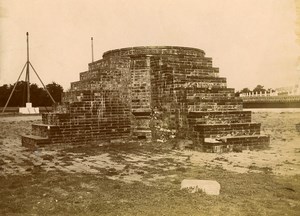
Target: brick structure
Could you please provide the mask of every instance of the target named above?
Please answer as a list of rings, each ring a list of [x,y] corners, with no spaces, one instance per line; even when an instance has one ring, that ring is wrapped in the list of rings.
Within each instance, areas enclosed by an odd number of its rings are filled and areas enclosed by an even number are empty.
[[[26,146],[66,143],[77,143],[82,144],[106,140],[127,138],[148,139],[167,139],[171,137],[181,139],[188,139],[193,141],[193,146],[206,151],[215,152],[230,151],[236,148],[243,149],[250,148],[261,148],[269,144],[269,137],[260,134],[260,123],[251,123],[251,112],[243,110],[242,100],[234,97],[234,89],[227,88],[226,78],[219,77],[219,69],[212,66],[212,59],[205,56],[204,51],[194,48],[162,46],[164,47],[137,47],[112,50],[104,53],[102,59],[89,64],[89,70],[80,74],[80,81],[71,83],[71,89],[63,94],[63,104],[56,107],[53,113],[43,114],[43,124],[32,126],[32,135],[26,135],[22,137],[22,143]]]

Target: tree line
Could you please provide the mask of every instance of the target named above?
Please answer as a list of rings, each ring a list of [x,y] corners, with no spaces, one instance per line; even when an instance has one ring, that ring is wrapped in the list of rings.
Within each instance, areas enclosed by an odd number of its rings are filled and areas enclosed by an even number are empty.
[[[262,85],[258,85],[252,90],[251,90],[248,88],[244,88],[241,90],[236,92],[236,96],[238,96],[242,93],[245,94],[251,92],[256,93],[260,93],[261,91],[264,95],[265,92],[274,92],[274,90],[270,88],[268,89],[264,89],[266,88]]]
[[[31,102],[33,106],[37,107],[42,106],[51,106],[53,103],[50,97],[46,91],[43,87],[38,87],[38,85],[33,83],[31,84],[30,85],[30,102]],[[24,81],[19,81],[17,84],[13,94],[8,104],[9,107],[21,107],[25,106],[27,98],[27,83]],[[55,101],[56,102],[61,102],[61,95],[63,91],[63,87],[60,85],[54,82],[51,83],[46,85],[47,90],[48,90]],[[1,86],[0,87],[0,107],[4,107],[13,89],[14,85],[9,84],[5,84]]]
[[[52,106],[53,103],[51,99],[44,88],[40,87],[36,84],[32,83],[30,86],[30,100],[33,106],[37,107],[42,106]],[[25,106],[27,98],[27,83],[24,81],[19,81],[17,84],[13,94],[9,102],[8,107],[21,107]],[[55,82],[46,85],[47,90],[49,91],[55,102],[60,103],[61,101],[61,96],[63,92],[63,87]],[[9,84],[5,84],[0,87],[0,107],[4,107],[13,89],[14,85]],[[256,93],[262,92],[262,93],[274,91],[273,89],[266,89],[261,85],[257,85],[252,91],[248,88],[244,88],[241,90],[236,92],[235,95],[238,96],[242,93],[247,93],[252,92]]]

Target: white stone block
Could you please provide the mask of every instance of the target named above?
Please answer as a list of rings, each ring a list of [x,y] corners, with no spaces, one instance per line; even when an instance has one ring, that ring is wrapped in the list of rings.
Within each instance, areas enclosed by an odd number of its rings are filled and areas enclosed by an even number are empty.
[[[26,103],[26,108],[32,108],[32,103]]]
[[[26,103],[26,107],[20,107],[19,109],[19,113],[24,114],[39,114],[39,108],[37,107],[31,107],[31,103]]]
[[[184,179],[181,183],[181,189],[188,189],[189,192],[194,193],[200,190],[204,192],[209,195],[219,195],[221,186],[220,185],[217,181],[211,180],[202,180],[188,179]]]

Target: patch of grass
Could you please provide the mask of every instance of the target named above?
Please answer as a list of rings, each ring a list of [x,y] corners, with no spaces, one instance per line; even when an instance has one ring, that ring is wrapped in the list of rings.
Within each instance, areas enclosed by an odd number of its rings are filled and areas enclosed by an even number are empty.
[[[187,172],[187,169],[184,167],[179,167],[175,169],[177,170],[175,171],[183,172]]]
[[[262,172],[263,173],[268,174],[272,174],[273,173],[272,168],[268,167],[259,167],[254,165],[250,165],[248,168],[250,169],[248,170],[257,170]]]
[[[202,167],[189,169],[185,172],[173,170],[166,174],[178,174],[172,182],[167,178],[156,181],[153,186],[148,186],[138,182],[130,184],[108,179],[102,175],[80,174],[69,174],[61,172],[40,172],[33,175],[0,177],[0,215],[10,214],[36,215],[242,215],[258,215],[262,214],[269,215],[298,215],[300,208],[298,201],[300,197],[300,176],[286,177],[277,177],[270,175],[252,173],[248,174],[237,174],[220,169],[206,170]],[[221,185],[221,194],[217,196],[209,196],[203,193],[190,194],[180,188],[180,183],[185,178],[208,179],[217,180]],[[82,187],[82,185],[92,185],[92,187]]]
[[[54,157],[53,155],[44,155],[40,157],[44,160],[51,161],[55,158]]]

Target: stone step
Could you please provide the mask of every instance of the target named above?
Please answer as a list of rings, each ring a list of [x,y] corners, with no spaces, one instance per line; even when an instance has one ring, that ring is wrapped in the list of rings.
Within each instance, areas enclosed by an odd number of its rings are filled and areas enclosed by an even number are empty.
[[[50,136],[59,133],[59,126],[55,125],[45,124],[32,124],[32,135],[37,136],[48,138]]]
[[[196,131],[199,133],[199,137],[209,138],[213,138],[224,137],[229,135],[231,136],[252,135],[260,135],[260,130],[261,124],[259,123],[232,123],[230,124],[199,124],[194,126],[194,131]]]
[[[230,152],[235,151],[240,152],[244,150],[260,149],[264,149],[265,148],[269,145],[270,141],[270,137],[266,135],[247,135],[243,136],[232,136],[217,138],[205,138],[204,141],[203,147],[203,151],[208,152],[213,152],[217,153],[226,152]]]
[[[33,149],[37,148],[37,147],[45,145],[50,144],[50,140],[48,138],[39,136],[31,135],[22,135],[22,146],[24,146],[28,148]]]
[[[151,130],[143,129],[136,129],[134,130],[133,130],[132,134],[133,138],[140,139],[145,139],[150,140],[152,138],[152,134]]]
[[[202,103],[211,104],[227,105],[236,104],[242,104],[242,99],[233,97],[220,97],[212,96],[200,96],[194,95],[192,96],[187,96],[187,104],[192,105],[201,105]]]
[[[240,123],[250,123],[251,121],[251,111],[240,111],[233,110],[231,111],[207,111],[193,112],[189,112],[187,117],[190,126],[201,124],[219,124]]]
[[[239,104],[226,104],[208,103],[198,103],[198,102],[194,104],[189,104],[188,106],[188,110],[194,112],[199,112],[208,111],[212,112],[217,111],[229,111],[227,110],[236,111],[241,111],[243,107],[241,103]]]

